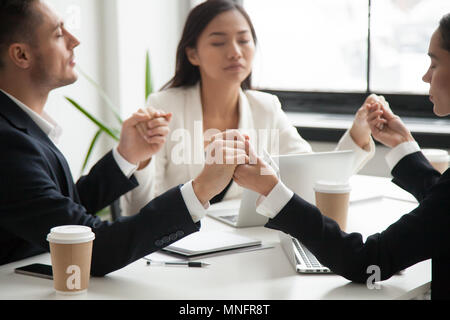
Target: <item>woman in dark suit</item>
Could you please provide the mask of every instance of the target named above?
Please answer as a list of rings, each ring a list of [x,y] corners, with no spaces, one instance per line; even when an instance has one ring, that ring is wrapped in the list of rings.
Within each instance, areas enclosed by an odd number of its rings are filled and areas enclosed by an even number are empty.
[[[382,232],[370,236],[364,243],[361,235],[357,233],[348,234],[342,231],[335,221],[322,215],[318,209],[290,191],[281,183],[275,175],[260,175],[260,169],[269,167],[260,158],[257,165],[240,166],[235,172],[234,179],[240,185],[258,192],[264,197],[259,200],[257,211],[271,218],[266,227],[283,231],[298,239],[325,265],[334,272],[352,281],[365,283],[371,275],[366,272],[369,266],[378,266],[381,273],[381,280],[388,279],[397,272],[424,260],[432,258],[432,299],[450,299],[450,169],[442,175],[431,166],[422,153],[418,145],[399,117],[395,116],[390,109],[375,103],[369,107],[368,121],[375,139],[392,148],[386,159],[392,170],[393,182],[415,196],[419,202],[419,206],[409,214],[405,215]],[[422,80],[430,84],[430,98],[434,105],[434,113],[439,116],[450,115],[450,13],[441,18],[439,27],[432,36],[429,49],[431,65]]]

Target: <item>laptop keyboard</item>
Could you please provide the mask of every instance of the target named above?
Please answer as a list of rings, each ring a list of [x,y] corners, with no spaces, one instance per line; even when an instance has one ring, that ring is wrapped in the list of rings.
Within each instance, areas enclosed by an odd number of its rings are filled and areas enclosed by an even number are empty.
[[[311,252],[296,239],[293,239],[293,242],[308,268],[324,268],[324,267]]]
[[[229,216],[220,216],[220,218],[228,221],[232,223],[236,223],[238,218],[238,215],[233,215]]]

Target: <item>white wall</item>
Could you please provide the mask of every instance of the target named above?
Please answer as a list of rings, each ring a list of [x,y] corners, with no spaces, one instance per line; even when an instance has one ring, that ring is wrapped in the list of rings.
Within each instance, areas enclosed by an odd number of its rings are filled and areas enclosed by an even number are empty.
[[[180,18],[179,9],[184,0],[117,0],[118,40],[119,100],[123,117],[127,117],[133,112],[145,105],[145,53],[149,49],[153,83],[153,87],[156,92],[173,77],[175,69],[176,48],[179,40],[181,27],[185,23]]]

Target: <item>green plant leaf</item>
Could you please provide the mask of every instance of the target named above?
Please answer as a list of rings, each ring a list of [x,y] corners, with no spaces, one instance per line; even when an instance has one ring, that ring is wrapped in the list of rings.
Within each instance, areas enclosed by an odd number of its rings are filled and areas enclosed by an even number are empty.
[[[89,76],[78,66],[77,65],[77,70],[97,89],[102,99],[105,101],[106,105],[114,115],[121,126],[123,122],[119,114],[119,108],[118,108],[114,105],[112,101],[97,82],[96,82]]]
[[[153,88],[151,76],[151,70],[149,53],[147,50],[146,56],[146,60],[145,79],[145,100],[146,102],[148,98],[151,93],[153,92]]]
[[[80,175],[82,175],[87,165],[89,159],[92,153],[94,147],[100,136],[103,131],[102,129],[99,129],[96,133],[90,145],[84,161],[81,171]]]
[[[82,113],[87,117],[102,130],[116,141],[120,140],[118,136],[113,133],[112,129],[109,128],[98,120],[83,108],[76,102],[72,99],[68,97],[64,98],[68,101]]]

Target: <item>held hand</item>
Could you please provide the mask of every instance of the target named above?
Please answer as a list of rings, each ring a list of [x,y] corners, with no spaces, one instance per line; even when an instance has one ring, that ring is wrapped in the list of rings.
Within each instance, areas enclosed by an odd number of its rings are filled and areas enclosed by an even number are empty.
[[[237,167],[234,173],[233,178],[236,183],[242,187],[256,192],[267,197],[276,185],[278,184],[279,180],[275,172],[271,166],[257,156],[250,144],[249,141],[246,141],[246,149],[251,160],[249,164],[241,165]]]
[[[363,149],[367,148],[370,142],[370,138],[371,132],[368,122],[367,123],[368,110],[371,105],[375,103],[382,103],[388,106],[387,102],[386,102],[382,96],[378,96],[375,94],[371,94],[365,101],[364,103],[356,113],[354,121],[350,130],[350,134],[355,143]]]
[[[245,142],[248,137],[242,135],[236,129],[218,134],[213,137],[212,142],[206,147],[206,156],[204,169],[200,174],[193,182],[194,192],[201,203],[204,204],[211,200],[213,197],[222,192],[232,179],[237,166],[241,164],[250,163],[245,148]]]
[[[148,107],[143,111],[150,115],[151,120],[147,122],[142,122],[137,125],[137,128],[142,137],[149,143],[152,143],[152,138],[155,137],[162,136],[166,137],[170,130],[168,126],[172,118],[172,113],[166,113],[160,110],[158,110],[152,107]]]
[[[381,104],[375,104],[369,108],[368,122],[373,136],[379,142],[389,147],[393,148],[402,143],[409,141],[415,141],[411,134],[402,121],[398,116],[394,115],[390,109]]]
[[[152,156],[160,151],[164,144],[166,138],[170,131],[169,124],[172,118],[172,113],[164,113],[163,111],[157,110],[151,107],[147,107],[145,111],[150,115],[151,119],[150,121],[142,122],[137,125],[137,129],[141,136],[147,143],[151,145],[153,149],[148,159],[141,161],[138,171],[146,167],[150,161]]]
[[[119,153],[129,162],[137,165],[143,162],[148,162],[151,157],[159,151],[165,143],[167,134],[169,133],[168,125],[171,119],[172,115],[170,114],[154,119],[149,113],[141,109],[132,115],[133,116],[123,123],[120,140],[118,148]],[[142,127],[147,128],[146,132],[142,132]]]

